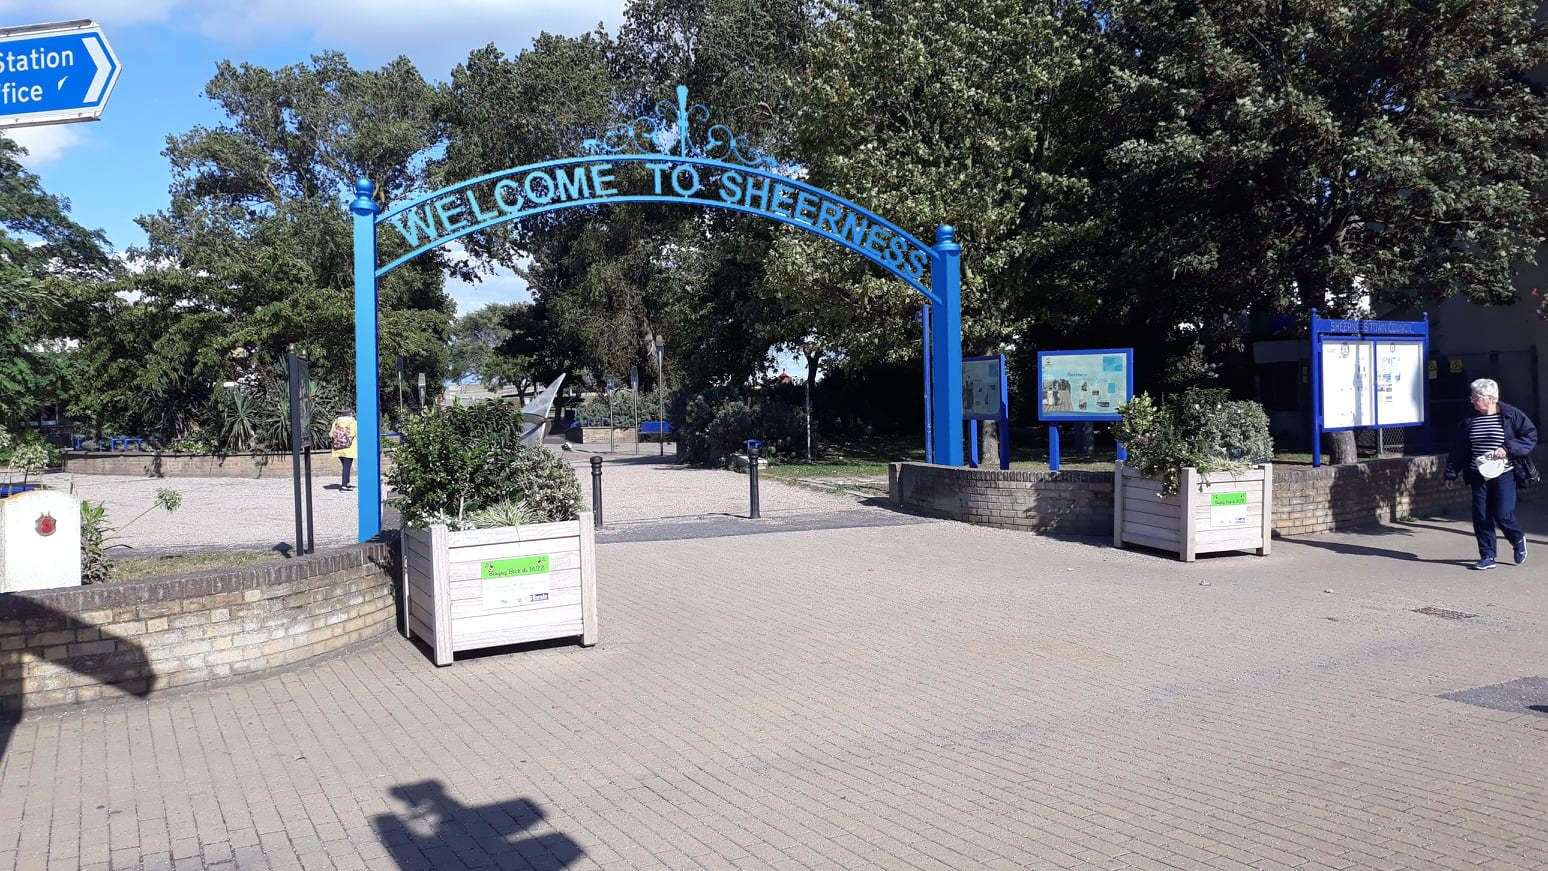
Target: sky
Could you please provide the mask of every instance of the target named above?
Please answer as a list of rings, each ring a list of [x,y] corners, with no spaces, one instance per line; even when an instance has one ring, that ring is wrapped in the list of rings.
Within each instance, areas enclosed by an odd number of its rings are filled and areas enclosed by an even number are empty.
[[[473,49],[492,42],[511,54],[523,49],[542,31],[575,35],[604,24],[611,32],[622,21],[623,0],[191,0],[0,0],[0,27],[87,18],[101,24],[124,69],[100,121],[13,130],[6,132],[31,152],[23,162],[42,179],[46,191],[69,199],[76,221],[104,231],[118,252],[146,241],[133,219],[166,207],[170,174],[163,152],[166,136],[223,120],[202,89],[221,59],[275,67],[303,61],[320,50],[343,50],[357,67],[377,66],[399,55],[407,55],[428,79],[445,80],[453,67]],[[472,285],[450,280],[448,286],[461,314],[491,302],[509,302],[527,298],[523,281],[507,271]]]

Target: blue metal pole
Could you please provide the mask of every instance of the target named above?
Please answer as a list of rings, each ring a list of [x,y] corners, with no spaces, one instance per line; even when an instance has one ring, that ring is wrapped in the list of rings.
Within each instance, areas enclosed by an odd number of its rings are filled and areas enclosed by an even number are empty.
[[[1128,459],[1128,454],[1125,445],[1121,442],[1116,442],[1116,459],[1120,462],[1126,462]]]
[[[932,314],[933,375],[932,402],[934,463],[952,466],[963,466],[963,428],[961,321],[961,246],[957,243],[955,230],[947,224],[937,229],[932,266],[931,288],[940,300]]]
[[[1061,467],[1061,457],[1060,430],[1057,424],[1049,425],[1048,443],[1049,467],[1051,471],[1059,471]]]
[[[981,460],[978,431],[979,427],[979,421],[975,419],[966,420],[969,447],[968,454],[968,465],[972,468],[978,468]]]
[[[1010,468],[1008,385],[1005,357],[1002,353],[999,358],[999,369],[1001,393],[1000,400],[1000,413],[996,424],[998,428],[999,456],[1000,470],[1006,470]]]
[[[378,399],[378,302],[376,268],[376,252],[374,183],[362,177],[356,183],[356,197],[352,203],[354,238],[356,412],[358,541],[368,541],[381,531],[380,442]]]
[[[1313,467],[1320,467],[1322,463],[1321,445],[1322,425],[1322,401],[1320,375],[1320,336],[1317,309],[1312,308],[1310,324],[1311,347],[1312,427],[1312,438],[1311,451]]]
[[[926,463],[934,463],[934,447],[932,433],[933,419],[931,377],[933,363],[931,342],[932,322],[932,307],[928,302],[922,305],[920,316],[922,328],[924,411],[925,455]]]

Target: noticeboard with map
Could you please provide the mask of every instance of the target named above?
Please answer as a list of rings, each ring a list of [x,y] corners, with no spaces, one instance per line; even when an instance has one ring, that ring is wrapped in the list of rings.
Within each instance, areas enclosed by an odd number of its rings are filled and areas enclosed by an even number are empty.
[[[1118,409],[1132,398],[1133,386],[1132,369],[1133,349],[1102,349],[1098,350],[1038,352],[1039,421],[1114,421],[1119,419]]]

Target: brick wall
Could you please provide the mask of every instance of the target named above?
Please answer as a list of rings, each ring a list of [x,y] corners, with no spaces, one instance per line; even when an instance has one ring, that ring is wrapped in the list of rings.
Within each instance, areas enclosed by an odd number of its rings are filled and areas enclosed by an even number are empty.
[[[1366,461],[1358,464],[1314,468],[1307,466],[1276,466],[1273,500],[1275,532],[1285,537],[1354,528],[1411,516],[1431,514],[1447,508],[1470,505],[1470,487],[1462,482],[1444,482],[1445,455],[1434,455]]]
[[[893,504],[925,514],[1010,529],[1051,530],[1075,534],[1112,535],[1112,474],[1108,472],[1066,472],[977,470],[901,462],[890,466],[889,491]],[[1274,466],[1274,532],[1283,537],[1347,529],[1469,506],[1471,489],[1464,483],[1443,481],[1445,456],[1437,455],[1374,460],[1346,466]],[[1548,454],[1541,450],[1535,455],[1541,468]]]
[[[395,626],[395,561],[391,546],[378,543],[345,548],[251,569],[63,589],[0,594],[0,709],[43,707],[124,694],[143,696],[163,689],[256,672],[301,661],[380,634]]]
[[[63,460],[63,471],[74,474],[166,478],[292,478],[292,465],[290,454],[233,454],[224,456],[156,453],[82,452],[67,452]],[[314,485],[337,478],[342,468],[327,449],[312,451],[312,470]],[[391,452],[383,454],[383,474],[392,467]]]
[[[915,512],[1001,528],[1058,532],[1081,535],[1112,535],[1112,473],[1084,471],[1008,471],[948,467],[914,463],[895,463],[889,467],[889,493],[893,504]]]

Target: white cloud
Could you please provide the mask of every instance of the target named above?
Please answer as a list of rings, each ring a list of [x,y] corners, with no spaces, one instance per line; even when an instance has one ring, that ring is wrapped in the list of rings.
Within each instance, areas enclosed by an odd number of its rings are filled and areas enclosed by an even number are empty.
[[[16,128],[6,131],[5,135],[26,149],[29,153],[20,160],[25,167],[34,171],[59,159],[66,150],[85,141],[86,137],[77,127],[70,125],[51,125],[47,126]]]
[[[510,269],[499,267],[491,274],[482,276],[481,280],[469,282],[449,277],[446,283],[446,291],[456,304],[456,315],[462,316],[492,303],[529,302],[532,298],[527,282]],[[467,262],[472,259],[460,243],[454,242],[446,245],[446,255],[455,262]],[[525,266],[530,264],[530,258],[524,258],[520,265]]]
[[[179,0],[23,0],[8,5],[7,24],[34,23],[83,19],[91,19],[103,24],[127,25],[165,20],[176,5],[180,5]]]

